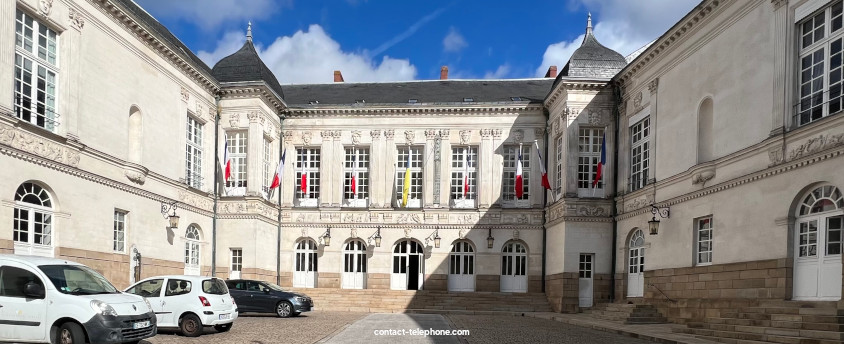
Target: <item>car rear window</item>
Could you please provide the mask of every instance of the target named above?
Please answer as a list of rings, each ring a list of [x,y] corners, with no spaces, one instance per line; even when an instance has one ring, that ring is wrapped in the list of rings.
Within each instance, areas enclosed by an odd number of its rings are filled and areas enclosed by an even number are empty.
[[[204,293],[220,295],[227,294],[228,290],[225,283],[219,279],[210,279],[202,281],[202,289]]]

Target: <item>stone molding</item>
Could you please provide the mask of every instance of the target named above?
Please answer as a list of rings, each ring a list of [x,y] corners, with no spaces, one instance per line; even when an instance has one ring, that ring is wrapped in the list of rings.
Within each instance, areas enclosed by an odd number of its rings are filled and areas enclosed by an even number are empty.
[[[570,81],[564,80],[557,85],[546,98],[544,105],[550,109],[557,100],[563,93],[563,91],[600,91],[613,87],[608,78],[606,81]]]
[[[506,115],[510,116],[532,111],[542,115],[543,107],[539,105],[528,105],[520,107],[442,107],[430,108],[410,107],[406,108],[398,107],[372,107],[350,108],[341,107],[337,108],[292,108],[288,109],[292,117],[317,117],[321,118],[330,117],[382,117],[386,116],[399,117],[416,117],[420,115],[445,116],[473,116]]]
[[[58,143],[53,140],[45,138],[40,135],[35,134],[4,124],[0,123],[0,144],[4,145],[29,153],[60,163],[75,167],[79,166],[80,157],[80,153],[78,149],[74,149]]]
[[[286,110],[286,105],[276,97],[274,92],[271,91],[265,83],[261,82],[260,84],[240,85],[224,85],[225,87],[220,90],[221,99],[234,99],[257,98],[261,99],[266,104],[280,113]]]
[[[68,11],[68,18],[70,26],[79,31],[81,31],[85,24],[85,20],[81,13],[77,10],[71,7]],[[49,0],[49,3],[52,4],[52,0]],[[42,4],[46,1],[41,0]],[[49,15],[49,13],[46,14]]]

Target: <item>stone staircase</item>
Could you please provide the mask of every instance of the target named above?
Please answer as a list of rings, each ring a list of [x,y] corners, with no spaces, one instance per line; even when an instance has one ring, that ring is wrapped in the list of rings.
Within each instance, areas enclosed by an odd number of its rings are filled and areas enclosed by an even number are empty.
[[[756,306],[740,308],[732,311],[721,311],[719,317],[707,318],[700,322],[689,322],[686,328],[675,329],[675,331],[694,335],[699,338],[723,343],[740,344],[780,343],[789,344],[841,344],[844,338],[844,310],[837,308],[836,302],[808,302],[775,300],[773,301],[761,301]]]
[[[658,324],[667,322],[666,318],[659,313],[656,308],[651,305],[645,304],[630,304],[608,303],[600,303],[590,308],[584,309],[584,314],[600,319],[614,321],[621,321],[627,324]]]
[[[544,293],[467,292],[386,290],[382,289],[364,289],[360,290],[325,288],[288,288],[288,290],[299,292],[307,295],[314,300],[314,309],[321,310],[383,313],[412,312],[435,312],[456,311],[475,312],[479,311],[502,312],[553,312]]]

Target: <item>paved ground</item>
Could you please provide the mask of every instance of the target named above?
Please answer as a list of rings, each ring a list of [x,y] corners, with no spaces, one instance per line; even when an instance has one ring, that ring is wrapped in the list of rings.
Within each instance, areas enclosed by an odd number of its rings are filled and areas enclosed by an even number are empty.
[[[545,319],[504,315],[442,315],[420,314],[380,314],[316,311],[293,318],[281,319],[271,315],[243,315],[236,320],[234,327],[228,333],[218,333],[212,329],[206,329],[205,335],[195,338],[187,338],[177,334],[173,331],[161,330],[157,336],[142,342],[146,344],[191,343],[230,343],[234,344],[309,343],[343,344],[348,343],[441,343],[445,344],[468,343],[547,343],[572,344],[589,343],[612,344],[642,344],[650,342],[612,333],[594,330]],[[469,335],[451,336],[433,336],[415,335],[409,331],[432,330],[469,330]],[[403,336],[389,330],[405,330]],[[376,329],[380,335],[375,336]]]

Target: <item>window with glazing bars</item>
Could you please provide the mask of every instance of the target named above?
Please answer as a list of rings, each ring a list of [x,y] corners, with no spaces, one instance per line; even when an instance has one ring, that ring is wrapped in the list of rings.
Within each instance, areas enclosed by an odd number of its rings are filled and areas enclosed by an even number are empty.
[[[696,227],[696,264],[708,264],[712,262],[712,248],[713,236],[712,217],[706,217],[697,220]]]
[[[452,147],[451,178],[451,185],[450,190],[452,201],[469,200],[476,200],[477,187],[478,147],[465,146],[463,147]],[[474,206],[474,202],[468,202],[471,204],[464,204],[461,206]],[[468,192],[466,192],[465,185],[468,180]],[[460,206],[459,202],[455,202],[455,206]],[[468,176],[468,179],[464,178]]]
[[[358,147],[348,147],[345,149],[344,172],[344,198],[346,201],[346,206],[362,207],[367,207],[366,200],[368,199],[369,183],[369,149]],[[355,178],[355,190],[352,189],[352,185],[353,175]]]
[[[243,188],[247,187],[247,132],[244,131],[228,132],[227,135],[229,156],[232,164],[232,172],[230,177],[226,184],[227,187],[232,187]]]
[[[595,178],[597,174],[597,167],[601,157],[601,149],[604,130],[597,128],[582,128],[579,130],[578,157],[578,189],[592,189]],[[599,189],[603,189],[603,176],[597,183],[595,188]]]
[[[126,222],[127,213],[123,211],[115,210],[114,213],[113,243],[113,251],[120,252],[125,252],[125,244]]]
[[[408,195],[408,202],[407,207],[421,207],[423,166],[423,148],[414,146],[397,147],[396,192],[397,207],[402,207],[402,196],[406,167],[408,163],[408,153],[410,156],[410,176],[411,180]]]
[[[844,99],[842,99],[842,57],[844,41],[844,30],[842,30],[842,2],[838,1],[828,6],[805,19],[798,24],[799,40],[799,99],[794,116],[794,123],[798,126],[804,125],[829,115],[840,112],[844,106]]]
[[[502,197],[505,203],[513,204],[516,200],[529,200],[530,167],[531,145],[521,145],[522,161],[523,194],[521,198],[516,198],[515,187],[515,179],[517,171],[518,154],[520,145],[509,145],[502,148],[504,157],[504,161],[502,181]]]
[[[190,186],[197,189],[202,187],[202,166],[203,150],[202,143],[203,129],[202,124],[197,121],[194,117],[188,115],[186,125],[186,159],[185,182]]]
[[[274,177],[275,167],[277,166],[273,166],[272,155],[272,142],[266,138],[264,138],[263,153],[263,182],[262,184],[263,190],[268,196],[270,191],[269,188],[271,184]]]
[[[558,195],[562,193],[563,177],[562,179],[563,174],[564,162],[565,156],[563,136],[561,135],[555,139],[556,158],[554,182],[555,192]]]
[[[296,177],[296,197],[300,199],[307,199],[318,200],[320,195],[320,148],[297,148]],[[302,183],[305,182],[305,192],[302,191]],[[313,207],[317,204],[311,204]],[[301,178],[304,174],[305,178]]]
[[[631,170],[630,181],[631,191],[638,190],[646,185],[649,173],[649,117],[646,118],[636,123],[630,128],[631,136]]]
[[[14,107],[15,116],[22,120],[36,125],[53,132],[59,123],[56,111],[57,106],[58,54],[57,45],[58,41],[56,32],[23,11],[17,9],[16,14],[15,76]]]

